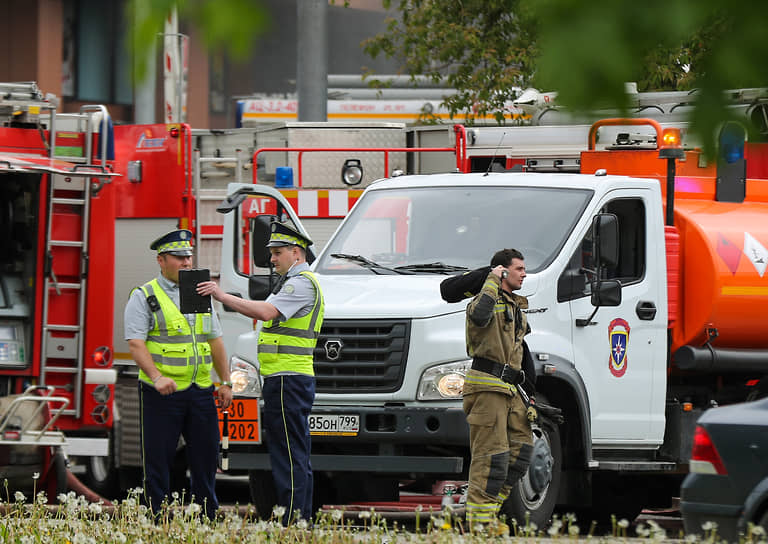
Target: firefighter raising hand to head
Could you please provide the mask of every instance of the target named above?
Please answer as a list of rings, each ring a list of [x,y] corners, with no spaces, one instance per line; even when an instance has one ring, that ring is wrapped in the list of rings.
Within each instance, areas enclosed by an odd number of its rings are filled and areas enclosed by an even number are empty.
[[[192,260],[191,231],[175,230],[155,240],[149,248],[156,250],[160,275],[132,292],[125,310],[125,335],[131,354],[139,369],[139,397],[141,416],[141,435],[145,501],[156,515],[170,492],[169,479],[180,435],[185,439],[188,465],[191,473],[191,495],[210,519],[215,517],[219,505],[214,488],[218,461],[219,430],[211,371],[214,367],[221,381],[218,395],[221,406],[225,409],[232,401],[230,377],[219,321],[215,313],[182,314],[179,308],[179,270],[191,268]]]

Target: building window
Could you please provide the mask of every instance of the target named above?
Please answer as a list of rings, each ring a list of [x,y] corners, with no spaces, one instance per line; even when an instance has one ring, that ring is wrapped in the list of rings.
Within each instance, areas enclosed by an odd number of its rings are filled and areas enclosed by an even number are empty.
[[[100,0],[71,0],[64,4],[65,22],[68,11],[72,9],[68,4],[75,4],[74,12],[76,19],[74,40],[76,51],[74,56],[76,60],[74,88],[74,98],[82,101],[102,103],[133,104],[132,65],[132,53],[129,48],[130,40],[124,14],[125,0],[110,1]]]

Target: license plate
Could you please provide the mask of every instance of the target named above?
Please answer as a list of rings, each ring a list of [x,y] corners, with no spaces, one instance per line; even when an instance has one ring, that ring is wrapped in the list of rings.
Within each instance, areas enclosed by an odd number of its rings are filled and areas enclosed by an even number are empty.
[[[359,425],[360,419],[359,415],[322,414],[324,415],[314,414],[309,415],[309,424],[310,434],[314,436],[357,436],[359,432]]]
[[[259,402],[259,398],[249,398],[247,399],[233,399],[232,403],[227,410],[228,414],[227,431],[229,442],[261,444]],[[219,410],[219,425],[220,435],[224,437],[224,423],[223,412]]]

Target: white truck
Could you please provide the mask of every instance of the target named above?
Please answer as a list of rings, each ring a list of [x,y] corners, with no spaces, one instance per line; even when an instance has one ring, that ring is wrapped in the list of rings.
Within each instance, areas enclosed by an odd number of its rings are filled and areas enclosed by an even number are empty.
[[[317,394],[311,418],[316,504],[342,504],[355,500],[397,500],[399,483],[467,478],[468,432],[461,406],[462,377],[470,364],[465,347],[465,302],[449,304],[440,299],[439,283],[448,275],[486,265],[494,251],[513,246],[524,254],[528,273],[520,293],[529,299],[528,317],[532,331],[527,338],[537,369],[538,398],[563,409],[566,421],[561,427],[542,420],[536,427],[532,466],[502,508],[505,514],[544,526],[557,504],[593,519],[612,515],[633,517],[645,506],[670,501],[687,469],[694,423],[699,413],[713,404],[743,400],[765,375],[766,329],[756,307],[765,302],[766,279],[759,270],[768,240],[768,200],[764,178],[760,160],[752,170],[742,163],[708,164],[697,150],[677,150],[668,157],[648,141],[597,152],[591,141],[580,162],[592,174],[492,173],[414,175],[381,180],[370,185],[312,265],[326,296],[325,321],[315,353]],[[267,187],[234,183],[220,210],[226,212],[221,280],[224,290],[254,299],[265,298],[272,286],[265,252],[256,249],[250,257],[263,275],[245,273],[241,264],[249,259],[238,234],[248,229],[251,248],[264,247],[269,219],[277,217],[303,227],[279,193]],[[258,424],[260,385],[256,352],[257,329],[237,339],[232,366],[237,398],[229,423],[229,468],[249,471],[253,501],[260,510],[271,511],[269,462]],[[680,158],[676,190],[665,190],[665,167]],[[754,144],[746,154],[759,159],[763,144]],[[634,177],[605,174],[602,163],[613,173],[627,169]],[[268,213],[257,218],[249,214],[255,207]],[[723,243],[736,252],[723,258]]]

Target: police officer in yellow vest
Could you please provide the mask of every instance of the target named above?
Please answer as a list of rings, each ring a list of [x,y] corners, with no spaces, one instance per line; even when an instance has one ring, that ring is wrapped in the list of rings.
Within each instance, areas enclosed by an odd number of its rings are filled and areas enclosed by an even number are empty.
[[[198,283],[198,293],[211,296],[246,316],[263,321],[259,337],[258,357],[263,383],[264,414],[262,418],[279,505],[286,509],[281,522],[287,524],[299,517],[312,520],[312,492],[313,480],[310,459],[311,446],[308,419],[315,395],[313,353],[323,321],[324,303],[320,286],[306,262],[306,250],[312,242],[297,231],[281,223],[274,222],[268,245],[274,270],[283,277],[280,290],[263,301],[246,300],[225,293],[212,282]]]
[[[228,408],[232,399],[230,374],[219,322],[215,313],[182,315],[179,309],[179,270],[192,268],[192,233],[187,230],[175,230],[160,237],[151,244],[150,248],[157,251],[157,259],[161,272],[159,276],[132,292],[125,309],[125,335],[131,354],[139,369],[139,396],[141,415],[141,437],[145,500],[156,515],[170,492],[170,475],[180,435],[184,437],[190,477],[190,495],[210,519],[214,518],[219,505],[215,491],[215,478],[218,460],[219,430],[211,371],[213,366],[221,381],[218,394],[220,408]]]

